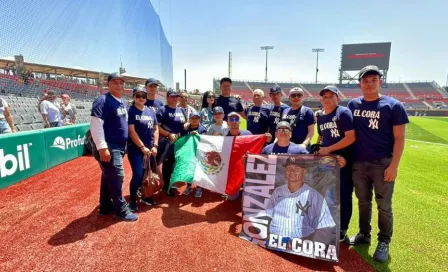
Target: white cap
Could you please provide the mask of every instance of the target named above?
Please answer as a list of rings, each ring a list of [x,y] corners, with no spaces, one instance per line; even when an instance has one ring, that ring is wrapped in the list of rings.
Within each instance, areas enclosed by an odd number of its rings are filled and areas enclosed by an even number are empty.
[[[296,88],[292,88],[289,93],[288,98],[293,94],[301,94],[302,96],[304,95],[304,91],[300,88],[298,87],[294,87]]]

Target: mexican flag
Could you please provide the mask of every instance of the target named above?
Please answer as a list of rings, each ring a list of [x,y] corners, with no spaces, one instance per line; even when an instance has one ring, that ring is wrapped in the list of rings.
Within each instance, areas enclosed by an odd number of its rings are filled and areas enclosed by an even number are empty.
[[[242,136],[218,136],[196,135],[187,135],[177,140],[175,144],[175,166],[170,182],[170,187],[177,182],[185,182],[190,183],[217,193],[232,195],[236,194],[244,181],[245,173],[243,158],[246,153],[256,154],[260,154],[263,147],[266,141],[266,135]]]

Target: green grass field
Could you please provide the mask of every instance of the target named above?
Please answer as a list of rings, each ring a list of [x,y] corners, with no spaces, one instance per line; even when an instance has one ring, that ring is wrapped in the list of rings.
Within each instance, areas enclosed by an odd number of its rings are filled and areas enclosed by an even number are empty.
[[[391,257],[389,263],[381,264],[374,261],[372,257],[376,247],[376,237],[378,230],[376,204],[373,204],[372,237],[372,245],[359,246],[354,249],[378,271],[448,271],[443,260],[448,256],[448,174],[444,171],[448,164],[448,118],[424,117],[410,117],[410,123],[407,127],[405,151],[400,165],[398,177],[396,181],[393,203],[394,221],[394,232],[392,240],[390,253]],[[349,231],[350,236],[355,234],[358,230],[358,213],[356,196],[354,194],[354,209]],[[246,128],[246,121],[242,119],[241,128]]]

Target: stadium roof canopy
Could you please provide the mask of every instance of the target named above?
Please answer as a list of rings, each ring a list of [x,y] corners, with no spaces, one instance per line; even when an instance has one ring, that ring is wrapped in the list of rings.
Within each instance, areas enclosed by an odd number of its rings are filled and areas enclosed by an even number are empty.
[[[89,70],[82,67],[74,67],[72,68],[33,63],[28,62],[24,62],[25,69],[30,69],[34,72],[39,73],[46,73],[60,75],[71,76],[98,80],[100,72]],[[146,81],[146,78],[142,78],[124,73],[123,75],[128,83],[139,84],[144,85]],[[7,57],[0,59],[0,69],[4,67],[8,64],[12,64],[16,62],[10,58]],[[103,73],[104,79],[102,80],[107,80],[109,73]],[[164,87],[164,84],[161,82],[158,83]]]

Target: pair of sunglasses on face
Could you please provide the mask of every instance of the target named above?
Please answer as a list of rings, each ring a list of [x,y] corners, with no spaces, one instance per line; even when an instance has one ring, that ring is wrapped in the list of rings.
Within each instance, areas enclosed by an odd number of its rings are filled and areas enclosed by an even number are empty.
[[[238,117],[230,117],[228,118],[229,122],[239,122],[240,118]]]
[[[135,98],[139,99],[144,98],[145,98],[146,100],[147,96],[148,95],[144,94],[139,95],[141,94],[137,94],[136,93]]]
[[[212,96],[207,96],[207,98],[213,98],[214,99],[216,97]]]
[[[276,130],[278,131],[277,132],[285,133],[289,133],[291,131],[287,128],[280,128]]]
[[[303,96],[300,94],[292,94],[288,97],[292,98],[296,98],[296,97],[300,98]]]

